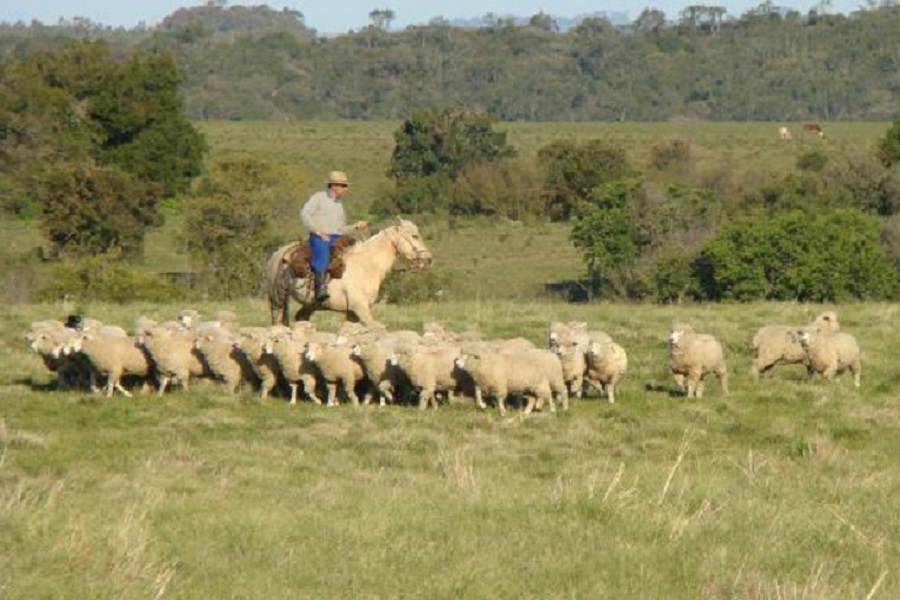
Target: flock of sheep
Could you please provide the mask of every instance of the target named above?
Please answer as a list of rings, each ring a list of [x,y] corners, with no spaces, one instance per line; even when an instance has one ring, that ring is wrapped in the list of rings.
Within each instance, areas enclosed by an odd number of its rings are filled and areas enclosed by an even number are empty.
[[[126,379],[148,390],[153,385],[161,395],[174,383],[186,389],[196,377],[218,380],[229,394],[237,392],[242,385],[252,385],[264,400],[278,386],[293,405],[302,396],[316,404],[337,405],[342,397],[353,404],[417,402],[419,408],[437,407],[439,395],[451,400],[461,395],[473,399],[479,408],[486,408],[485,398],[491,398],[505,415],[507,397],[519,398],[526,414],[545,405],[552,412],[558,403],[566,410],[570,396],[578,397],[593,387],[613,403],[628,365],[627,351],[604,332],[590,329],[582,322],[552,323],[547,330],[547,348],[540,348],[525,338],[485,340],[476,332],[453,333],[436,324],[427,324],[422,331],[394,331],[347,322],[336,332],[317,331],[311,322],[298,322],[292,327],[241,327],[231,311],[220,311],[212,321],[200,321],[197,311],[183,310],[174,321],[158,323],[145,317],[138,318],[133,336],[120,327],[74,316],[65,322],[54,320],[34,322],[24,336],[30,347],[58,377],[58,389],[90,389],[97,392],[104,378],[107,397],[118,391],[129,397]],[[860,384],[860,352],[854,336],[840,331],[836,313],[824,312],[806,326],[769,325],[759,330],[752,340],[756,351],[753,374],[769,377],[778,364],[804,363],[810,376],[817,373],[830,379],[848,369]],[[668,364],[679,388],[689,397],[702,397],[704,379],[712,373],[726,394],[728,373],[723,346],[714,336],[695,331],[690,325],[676,324],[670,329]]]

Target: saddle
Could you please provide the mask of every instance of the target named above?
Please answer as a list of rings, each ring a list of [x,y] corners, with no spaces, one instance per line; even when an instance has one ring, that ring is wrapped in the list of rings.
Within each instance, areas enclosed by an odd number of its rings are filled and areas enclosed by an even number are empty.
[[[310,264],[312,254],[309,241],[302,241],[285,259],[294,277],[304,279],[312,275]],[[355,239],[347,236],[341,236],[331,245],[331,257],[327,272],[328,278],[337,279],[341,278],[346,267],[343,257],[345,251],[357,243]]]

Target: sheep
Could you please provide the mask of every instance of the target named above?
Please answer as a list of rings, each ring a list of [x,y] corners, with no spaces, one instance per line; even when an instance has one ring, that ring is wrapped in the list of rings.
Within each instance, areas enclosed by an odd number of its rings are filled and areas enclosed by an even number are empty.
[[[409,382],[405,374],[397,365],[393,365],[390,361],[397,347],[396,341],[389,338],[383,339],[368,340],[355,343],[351,350],[351,354],[360,364],[366,377],[379,397],[379,405],[383,407],[388,402],[393,403],[401,389]],[[366,394],[363,404],[368,404],[370,400],[370,394]]]
[[[627,354],[619,344],[612,342],[593,341],[590,345],[586,357],[586,381],[606,396],[610,404],[615,403],[616,394],[620,380],[626,372],[628,363]]]
[[[396,349],[390,360],[391,364],[400,368],[406,375],[414,388],[419,391],[419,409],[424,410],[431,406],[437,407],[436,392],[440,391],[447,392],[450,398],[457,389],[462,387],[460,374],[456,368],[455,361],[460,355],[460,348],[448,345],[440,346],[410,346],[406,345]],[[474,396],[474,385],[471,390]]]
[[[264,347],[268,334],[268,329],[261,327],[240,327],[237,332],[234,344],[235,349],[241,353],[255,375],[255,379],[259,384],[261,399],[265,400],[278,383],[280,370],[274,355],[265,353]]]
[[[506,398],[509,393],[520,394],[527,397],[527,403],[523,413],[527,415],[537,406],[537,402],[548,401],[551,412],[555,411],[554,395],[558,396],[562,401],[564,409],[568,410],[568,398],[560,362],[554,354],[547,350],[534,349],[515,352],[472,354],[463,354],[455,360],[457,367],[469,373],[474,381],[476,402],[479,408],[485,408],[483,397],[484,392],[496,396],[499,410],[502,415],[506,414]]]
[[[337,392],[337,385],[341,386],[353,405],[358,406],[360,402],[355,390],[356,384],[365,378],[361,365],[353,359],[351,346],[347,345],[346,340],[339,338],[331,343],[324,343],[316,341],[309,341],[306,345],[303,358],[314,365],[318,374],[327,382],[328,395],[326,405],[335,407],[338,403]]]
[[[223,381],[229,394],[233,394],[237,392],[243,380],[253,380],[253,374],[248,362],[235,346],[238,337],[227,329],[218,327],[206,327],[197,332],[194,344],[205,364],[216,379]]]
[[[574,342],[584,353],[592,341],[610,342],[613,339],[605,332],[598,330],[588,330],[586,322],[580,322],[572,321],[566,324],[559,322],[550,323],[547,336],[548,346],[551,350],[560,345],[566,345]]]
[[[46,368],[57,375],[57,389],[62,390],[75,389],[87,385],[90,380],[90,366],[79,357],[63,354],[62,349],[66,343],[79,333],[68,327],[62,322],[54,320],[46,320],[32,323],[29,329],[24,336],[26,342],[31,350],[39,355]]]
[[[585,354],[576,343],[570,341],[563,345],[555,344],[552,351],[558,356],[563,370],[564,380],[566,384],[570,395],[574,395],[578,399],[582,398],[587,364]]]
[[[670,369],[683,392],[689,397],[701,398],[703,391],[703,380],[708,373],[713,373],[719,381],[724,393],[728,394],[727,381],[727,368],[722,347],[713,335],[696,333],[691,327],[684,328],[676,325],[671,331],[669,337],[669,363]]]
[[[289,403],[293,405],[297,403],[298,395],[298,386],[302,385],[305,393],[317,404],[322,404],[316,394],[316,372],[314,366],[302,357],[309,338],[332,340],[333,336],[305,332],[313,331],[313,327],[300,327],[288,328],[277,324],[270,329],[263,345],[263,352],[273,357],[282,375],[288,383],[291,393]]]
[[[129,398],[133,395],[121,385],[121,380],[126,375],[138,376],[144,380],[144,387],[153,370],[153,364],[143,348],[132,338],[126,337],[100,335],[93,333],[83,332],[66,343],[66,350],[84,356],[92,367],[91,376],[93,381],[94,373],[107,376],[106,396],[111,397],[116,389]]]
[[[849,370],[854,376],[854,387],[860,387],[861,367],[861,353],[855,337],[850,334],[839,332],[824,332],[805,329],[801,329],[794,332],[794,340],[802,346],[807,358],[807,363],[812,371],[821,375],[828,380],[833,380],[835,376]]]
[[[166,326],[153,326],[137,335],[137,342],[146,349],[152,359],[159,382],[158,394],[162,396],[170,382],[174,379],[187,391],[191,377],[200,377],[209,375],[209,371],[195,347],[195,335],[189,331],[174,330]]]
[[[774,374],[774,368],[780,364],[789,364],[806,363],[806,353],[800,345],[794,333],[799,330],[830,332],[840,331],[836,313],[832,311],[827,311],[819,314],[810,324],[802,327],[798,326],[768,325],[761,328],[753,335],[752,344],[757,353],[751,369],[751,373],[755,377],[763,376],[770,377]],[[811,372],[807,365],[807,372],[810,377]]]

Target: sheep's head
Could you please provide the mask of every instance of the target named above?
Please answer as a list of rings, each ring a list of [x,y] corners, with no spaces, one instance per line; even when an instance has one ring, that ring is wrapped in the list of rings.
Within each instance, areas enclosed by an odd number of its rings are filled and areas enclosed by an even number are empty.
[[[322,350],[322,345],[316,342],[308,342],[305,347],[303,354],[304,358],[309,361],[314,362],[321,356]]]
[[[808,349],[810,342],[811,336],[810,332],[804,330],[800,330],[795,333],[795,342],[800,344],[804,349]]]
[[[685,331],[678,329],[673,329],[670,333],[668,339],[671,346],[677,346]]]

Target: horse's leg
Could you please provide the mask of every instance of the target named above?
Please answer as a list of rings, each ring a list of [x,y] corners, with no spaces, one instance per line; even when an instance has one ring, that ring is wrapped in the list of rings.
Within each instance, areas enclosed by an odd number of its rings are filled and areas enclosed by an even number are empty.
[[[315,311],[315,307],[310,305],[302,305],[295,315],[295,321],[310,321],[312,315]]]

